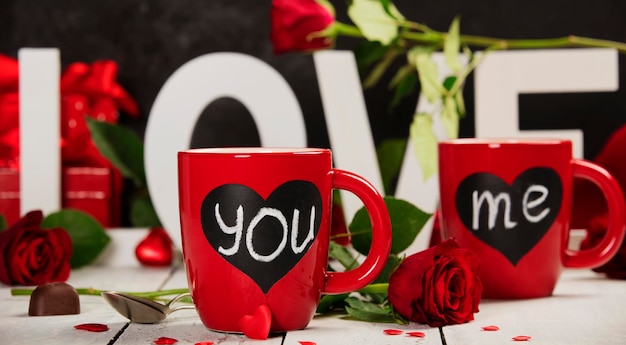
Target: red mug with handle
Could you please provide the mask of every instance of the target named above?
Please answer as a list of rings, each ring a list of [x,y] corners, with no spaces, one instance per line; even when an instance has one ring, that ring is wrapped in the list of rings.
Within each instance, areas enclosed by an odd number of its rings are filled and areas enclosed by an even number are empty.
[[[179,200],[183,255],[190,289],[198,314],[208,329],[229,332],[244,332],[248,324],[269,326],[271,332],[281,332],[305,328],[314,315],[321,294],[337,294],[355,291],[372,282],[383,271],[391,246],[391,225],[383,198],[370,183],[355,174],[332,168],[331,150],[308,148],[218,148],[214,149],[192,149],[178,153]],[[373,229],[372,248],[360,267],[344,272],[328,272],[327,268],[331,218],[332,192],[334,188],[349,190],[362,200],[370,216]]]
[[[604,264],[616,254],[624,237],[626,214],[623,194],[616,180],[603,168],[586,160],[573,159],[571,142],[563,140],[535,139],[457,139],[439,143],[439,171],[441,224],[442,238],[455,237],[461,246],[471,249],[481,258],[481,278],[484,289],[483,297],[509,299],[543,297],[551,295],[563,268],[593,268]],[[587,250],[568,249],[574,177],[586,179],[597,185],[604,194],[608,206],[609,224],[605,237],[594,247]]]

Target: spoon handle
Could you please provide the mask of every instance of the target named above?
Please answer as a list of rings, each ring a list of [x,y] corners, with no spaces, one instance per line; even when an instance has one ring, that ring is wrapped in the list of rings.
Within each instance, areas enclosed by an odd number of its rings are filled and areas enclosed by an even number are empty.
[[[189,309],[195,309],[195,307],[192,303],[192,305],[183,305],[175,307],[172,307],[173,304],[179,301],[184,298],[189,297],[191,297],[190,293],[183,293],[178,295],[171,300],[167,303],[167,307],[170,308],[170,313],[178,310]]]

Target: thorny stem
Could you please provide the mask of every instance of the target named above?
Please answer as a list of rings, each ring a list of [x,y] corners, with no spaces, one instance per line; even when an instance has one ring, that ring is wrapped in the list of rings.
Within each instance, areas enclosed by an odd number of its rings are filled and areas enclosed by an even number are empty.
[[[172,289],[155,291],[145,292],[124,292],[126,293],[140,297],[155,299],[162,296],[176,295],[189,292],[189,289],[185,288],[179,289]],[[80,295],[91,295],[100,296],[102,291],[110,291],[108,290],[103,290],[95,289],[90,287],[88,288],[76,288],[77,293]],[[33,289],[23,288],[15,288],[11,289],[11,296],[27,296],[32,295]]]
[[[539,39],[509,39],[470,35],[460,35],[460,40],[461,44],[479,47],[488,47],[493,50],[516,49],[536,49],[549,48],[582,47],[612,48],[626,54],[626,43],[608,40],[584,37],[572,35],[562,37]],[[398,25],[405,28],[417,30],[418,31],[408,31],[400,33],[400,37],[406,40],[412,41],[416,43],[434,45],[442,45],[448,33],[433,30],[422,24],[414,22],[399,22]],[[365,38],[357,27],[347,24],[335,22],[335,27],[338,27],[337,34],[347,36]]]

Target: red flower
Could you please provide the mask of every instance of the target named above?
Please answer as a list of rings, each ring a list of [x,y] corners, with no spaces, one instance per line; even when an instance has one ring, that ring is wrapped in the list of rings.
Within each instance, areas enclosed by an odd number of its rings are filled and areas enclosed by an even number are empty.
[[[113,60],[102,60],[89,64],[79,62],[69,65],[61,76],[60,87],[62,96],[61,105],[61,128],[62,134],[61,153],[64,164],[90,166],[109,166],[105,158],[101,156],[99,152],[91,140],[91,136],[84,117],[89,116],[100,121],[112,123],[118,123],[118,108],[133,116],[137,116],[139,111],[135,102],[116,81],[118,66]]]
[[[17,60],[0,54],[0,167],[15,167],[19,153],[18,149],[19,137],[19,132],[18,128],[19,124],[19,97],[18,74],[19,68]]]
[[[408,256],[390,276],[388,294],[389,300],[396,312],[410,321],[427,324],[432,327],[438,327],[446,325],[465,323],[474,319],[474,313],[478,312],[478,307],[482,292],[482,284],[479,277],[477,257],[469,250],[460,248],[454,239],[449,239],[436,246],[415,254]]]
[[[293,51],[301,51],[316,50],[330,47],[333,40],[325,37],[314,37],[314,34],[327,28],[334,23],[334,18],[332,13],[327,9],[314,0],[273,0],[271,11],[271,40],[274,46],[274,53],[278,54]]]
[[[103,60],[88,64],[80,62],[70,64],[61,76],[60,84],[61,100],[61,154],[63,165],[76,166],[109,166],[108,162],[101,155],[93,143],[85,119],[85,115],[99,120],[112,123],[118,123],[118,108],[132,116],[139,115],[138,106],[130,96],[116,81],[118,66],[113,60]],[[0,167],[18,167],[19,151],[19,66],[17,60],[7,56],[0,55]]]
[[[6,284],[35,285],[40,285],[51,282],[67,281],[71,268],[69,262],[72,250],[71,238],[65,230],[59,228],[51,229],[42,229],[40,225],[44,216],[41,211],[30,211],[11,227],[0,233],[0,281]]]
[[[608,217],[604,198],[598,189],[583,182],[576,185],[575,199],[573,205],[573,227],[577,228],[584,227],[587,231],[587,236],[581,244],[581,249],[591,248],[602,239],[608,226]],[[624,160],[624,147],[626,147],[626,124],[615,131],[610,137],[594,161],[609,171],[615,178],[625,193],[626,191],[626,160]],[[605,265],[592,269],[597,272],[604,273],[610,278],[619,279],[626,279],[626,241],[624,241],[616,255]]]

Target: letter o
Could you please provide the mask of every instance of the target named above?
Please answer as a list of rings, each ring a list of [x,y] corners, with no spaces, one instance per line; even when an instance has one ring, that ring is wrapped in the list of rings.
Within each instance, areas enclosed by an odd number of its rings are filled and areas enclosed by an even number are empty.
[[[297,98],[284,78],[274,69],[263,61],[248,55],[237,53],[221,52],[208,54],[192,59],[177,69],[164,84],[157,96],[151,110],[146,127],[144,143],[144,162],[148,186],[155,209],[163,225],[177,247],[181,249],[181,240],[178,205],[177,152],[189,148],[194,127],[204,108],[214,100],[223,97],[231,97],[241,102],[251,113],[257,126],[262,145],[267,146],[279,146],[302,147],[306,146],[306,131],[303,117]]]

